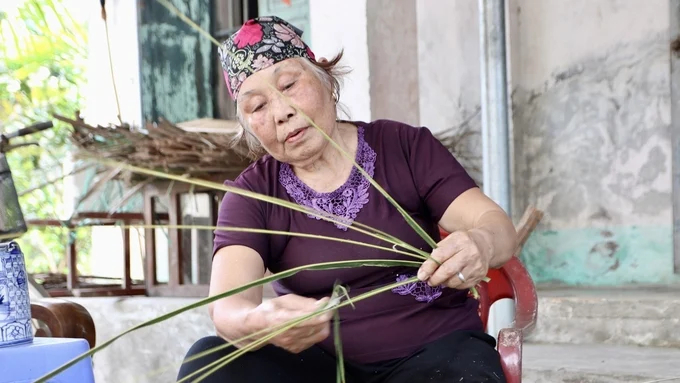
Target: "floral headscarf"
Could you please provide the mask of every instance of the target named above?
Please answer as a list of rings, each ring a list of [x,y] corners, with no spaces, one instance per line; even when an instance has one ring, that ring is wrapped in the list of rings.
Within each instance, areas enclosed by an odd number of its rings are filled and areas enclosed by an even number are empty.
[[[302,31],[276,16],[269,16],[248,20],[242,27],[220,46],[219,53],[225,79],[230,95],[234,101],[237,97],[240,87],[247,77],[256,72],[289,58],[300,57],[314,61],[315,57],[312,51],[301,39]]]

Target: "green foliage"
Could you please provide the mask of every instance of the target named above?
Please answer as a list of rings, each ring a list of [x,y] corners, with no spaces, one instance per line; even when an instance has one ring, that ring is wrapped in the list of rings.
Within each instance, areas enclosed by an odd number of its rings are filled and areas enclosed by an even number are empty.
[[[0,73],[0,129],[6,133],[39,121],[52,120],[52,114],[72,115],[80,109],[82,98],[78,88],[85,80],[86,49],[87,39],[84,27],[74,20],[69,13],[69,8],[63,0],[23,0],[15,7],[10,6],[0,7]],[[19,192],[33,188],[49,179],[56,178],[64,174],[64,165],[71,149],[68,139],[69,126],[54,120],[55,128],[21,139],[15,139],[12,143],[37,142],[39,146],[22,147],[7,154],[16,185]],[[58,228],[37,228],[30,231],[18,241],[27,257],[28,272],[65,272],[65,256],[69,240],[68,232]],[[52,219],[64,216],[64,190],[59,182],[19,197],[25,217]],[[78,230],[78,247],[84,255],[89,253],[89,238],[86,230]]]

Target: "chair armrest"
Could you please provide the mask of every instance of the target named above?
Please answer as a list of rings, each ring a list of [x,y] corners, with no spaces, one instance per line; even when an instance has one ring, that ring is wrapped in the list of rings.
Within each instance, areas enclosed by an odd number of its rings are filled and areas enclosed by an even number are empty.
[[[537,320],[538,306],[538,299],[534,283],[526,269],[517,256],[513,256],[502,268],[508,279],[512,281],[515,301],[515,315],[513,328],[519,328],[524,330],[524,334],[528,334],[534,329]]]
[[[497,347],[501,358],[501,362],[507,383],[521,383],[522,373],[522,356],[523,330],[518,328],[503,328],[499,333]]]
[[[96,329],[92,318],[88,311],[81,305],[77,303],[61,299],[51,298],[39,299],[31,303],[31,312],[32,318],[45,324],[49,330],[49,334],[36,334],[39,336],[46,335],[51,337],[70,338],[82,338],[88,341],[90,348],[94,348],[96,341]]]

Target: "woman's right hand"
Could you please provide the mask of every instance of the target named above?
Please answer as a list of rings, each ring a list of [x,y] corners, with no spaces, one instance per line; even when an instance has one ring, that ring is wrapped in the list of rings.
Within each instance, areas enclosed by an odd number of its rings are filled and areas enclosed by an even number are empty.
[[[261,329],[273,327],[312,313],[320,309],[328,302],[329,298],[318,300],[293,294],[283,296],[267,300],[252,310],[249,316]],[[322,341],[330,335],[330,322],[333,316],[332,310],[311,318],[303,322],[270,340],[269,343],[296,354]]]

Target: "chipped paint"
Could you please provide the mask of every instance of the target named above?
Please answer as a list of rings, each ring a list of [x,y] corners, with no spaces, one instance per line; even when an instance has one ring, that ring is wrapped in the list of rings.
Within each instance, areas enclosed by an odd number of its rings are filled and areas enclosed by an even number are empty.
[[[626,284],[657,284],[680,283],[680,277],[673,273],[672,230],[671,224],[660,226],[628,226],[610,227],[606,229],[596,228],[588,228],[535,231],[525,245],[520,257],[537,284],[557,284],[603,286],[612,286]]]
[[[544,220],[524,248],[522,258],[536,283],[603,286],[608,285],[678,283],[680,279],[673,272],[671,173],[670,96],[669,56],[666,32],[650,34],[610,46],[606,51],[595,51],[556,70],[542,85],[530,88],[516,86],[513,96],[515,161],[515,206],[534,204],[545,212]]]
[[[499,339],[499,345],[504,348],[521,346],[522,342],[522,337],[521,330],[517,329],[508,328],[503,330]]]
[[[145,2],[140,12],[140,46],[142,101],[142,113],[145,120],[157,121],[160,117],[173,122],[178,122],[213,116],[212,64],[215,60],[211,41],[207,39],[174,15],[158,2]],[[172,2],[179,10],[197,23],[204,30],[211,31],[211,13],[210,2],[195,0],[184,1],[174,0]]]

